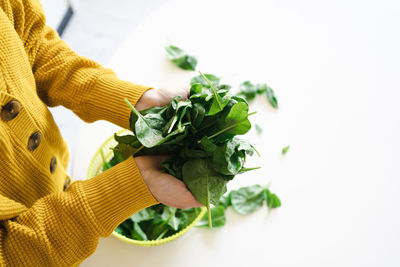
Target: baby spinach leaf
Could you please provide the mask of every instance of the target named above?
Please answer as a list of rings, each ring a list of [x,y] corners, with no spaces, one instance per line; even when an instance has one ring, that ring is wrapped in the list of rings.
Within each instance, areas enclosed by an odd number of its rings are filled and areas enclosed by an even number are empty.
[[[220,96],[219,99],[214,97],[211,105],[207,113],[207,116],[211,116],[216,114],[222,110],[229,102],[230,98],[230,96],[226,95],[221,98]]]
[[[255,123],[255,128],[258,135],[261,135],[263,131],[262,127],[260,125],[256,124]]]
[[[270,104],[276,109],[278,108],[278,102],[273,90],[273,89],[266,84],[258,84],[257,86],[257,90],[260,90],[260,92],[265,92],[265,93]]]
[[[240,85],[239,90],[240,90],[239,95],[243,95],[248,101],[252,101],[256,96],[258,94],[256,86],[249,81],[245,81]]]
[[[282,149],[282,155],[284,155],[289,151],[290,147],[290,145],[286,146]]]
[[[203,85],[200,83],[195,83],[191,85],[190,92],[190,96],[197,94],[198,94],[202,93]]]
[[[204,118],[205,114],[205,108],[201,105],[197,103],[196,102],[193,106],[191,113],[191,120],[192,126],[196,128],[200,125]]]
[[[179,229],[182,229],[188,226],[189,225],[197,218],[201,211],[201,208],[189,208],[191,209],[186,209],[184,210],[178,209],[177,213],[177,217],[179,217],[181,221],[181,223],[179,227]]]
[[[185,51],[175,46],[171,45],[166,47],[165,48],[167,55],[167,57],[179,67],[182,69],[187,70],[195,70],[195,69],[197,65],[197,60],[194,56],[188,55]]]
[[[151,113],[158,114],[160,114],[162,117],[168,108],[168,106],[163,106],[165,107],[153,107],[143,110],[139,111],[141,115],[142,114],[144,116]],[[130,127],[133,132],[135,132],[135,124],[138,118],[138,117],[135,112],[132,111],[130,117]]]
[[[136,141],[137,139],[136,140],[135,136],[131,135],[118,136],[117,134],[114,134],[114,138],[118,143],[129,144],[130,144]]]
[[[132,233],[133,226],[133,222],[129,219],[127,219],[118,226],[115,230],[116,232],[129,238],[131,237]]]
[[[207,207],[210,227],[212,227],[210,205],[218,205],[219,200],[222,195],[226,192],[226,185],[227,181],[222,178],[221,175],[216,172],[212,169],[212,164],[206,159],[191,159],[184,164],[182,172],[183,176],[183,182],[187,185],[189,189],[195,196],[198,201]]]
[[[209,88],[211,88],[214,95],[214,101],[216,102],[215,106],[216,106],[214,109],[213,114],[215,114],[222,110],[223,108],[221,96],[218,94],[216,89],[212,82],[202,73],[199,70],[199,72],[202,77],[206,82],[209,86]],[[225,105],[230,101],[228,99],[228,101]]]
[[[131,238],[133,239],[142,241],[143,240],[148,240],[147,237],[147,236],[143,230],[141,229],[140,225],[136,222],[134,222],[133,225],[132,235]]]
[[[228,134],[233,137],[235,135],[241,135],[246,133],[251,129],[251,124],[249,120],[248,121],[248,116],[255,113],[248,114],[248,105],[243,102],[239,102],[232,106],[223,123],[223,128],[213,135],[209,136],[210,139],[222,134]],[[226,138],[219,138],[223,140]]]
[[[222,145],[217,147],[213,155],[213,163],[216,170],[221,173],[225,175],[235,175],[239,172],[242,167],[242,159],[236,150],[236,145],[237,145],[234,141],[230,140]]]
[[[213,143],[211,141],[207,136],[203,136],[200,141],[200,144],[203,149],[208,153],[214,153],[215,149],[216,151],[217,146]]]
[[[159,114],[149,113],[144,116],[137,111],[129,101],[125,97],[125,100],[131,108],[138,118],[135,124],[135,134],[140,142],[146,147],[152,147],[158,144],[163,140],[163,136],[161,131],[159,130],[161,125],[163,124],[163,119]]]
[[[278,102],[273,90],[273,89],[266,84],[264,83],[255,85],[250,82],[251,81],[246,81],[241,84],[239,88],[240,90],[238,94],[239,96],[243,96],[246,100],[250,102],[250,101],[254,100],[257,95],[263,95],[265,94],[270,104],[276,109],[278,108]]]
[[[248,214],[253,212],[263,206],[264,199],[265,201],[264,188],[259,185],[252,185],[254,186],[243,187],[237,190],[234,190],[230,192],[231,201],[233,209],[240,214]]]
[[[232,205],[231,200],[231,196],[230,194],[227,194],[223,195],[220,199],[219,206],[223,206],[225,209]]]
[[[233,106],[225,119],[226,123],[226,127],[229,128],[226,132],[226,133],[237,134],[241,135],[246,133],[250,130],[251,126],[251,124],[249,120],[248,119],[248,107],[246,103],[241,102],[239,103],[238,103]]]
[[[225,212],[225,208],[226,207],[222,206],[211,207],[212,227],[215,228],[216,228],[224,226],[226,222]],[[196,225],[196,227],[202,227],[209,228],[208,217],[206,213],[202,218]]]
[[[208,82],[201,76],[203,75],[199,75],[194,77],[193,77],[190,83],[192,85],[196,84],[200,84],[204,87],[206,88],[210,88],[210,86]],[[204,75],[207,79],[209,81],[215,86],[218,86],[220,82],[220,78],[215,75],[211,74],[204,74]]]
[[[155,212],[153,209],[149,208],[145,208],[134,214],[130,217],[131,220],[135,222],[139,223],[143,221],[152,220],[155,216]]]
[[[124,159],[126,159],[137,152],[138,150],[138,148],[136,148],[128,144],[120,143],[115,147],[113,148],[114,154],[118,151],[123,158]]]
[[[264,190],[266,202],[269,209],[273,209],[281,206],[281,202],[279,198],[276,194],[270,192],[270,191],[268,188]]]
[[[172,207],[164,206],[164,210],[161,216],[162,219],[164,220],[168,220],[168,224],[172,229],[173,230],[177,231],[180,223],[179,217],[178,219],[175,215],[177,209]]]

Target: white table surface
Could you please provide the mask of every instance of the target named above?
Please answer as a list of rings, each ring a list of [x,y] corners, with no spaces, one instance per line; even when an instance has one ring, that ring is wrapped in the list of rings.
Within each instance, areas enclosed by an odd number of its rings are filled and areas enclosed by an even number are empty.
[[[220,229],[194,229],[178,240],[159,247],[147,248],[126,244],[112,237],[100,240],[98,249],[82,266],[299,266],[400,266],[400,170],[400,104],[400,52],[399,1],[319,1],[315,0],[297,1],[208,1],[173,1],[164,6],[142,23],[127,39],[110,64],[122,79],[155,86],[176,86],[187,83],[194,73],[179,70],[166,60],[163,47],[170,42],[183,48],[198,58],[200,70],[221,75],[225,82],[236,85],[247,79],[256,82],[266,82],[275,90],[280,106],[278,112],[272,109],[265,99],[259,98],[250,108],[259,112],[251,119],[265,130],[260,137],[252,130],[247,137],[256,143],[263,158],[254,157],[248,161],[248,166],[261,165],[262,169],[238,177],[229,185],[231,189],[250,184],[272,182],[271,189],[281,197],[282,207],[266,216],[266,207],[249,216],[239,216],[229,209],[226,226]],[[97,122],[80,129],[73,176],[85,178],[89,161],[98,146],[117,129],[106,122]],[[281,148],[288,144],[292,145],[286,156],[280,156]]]

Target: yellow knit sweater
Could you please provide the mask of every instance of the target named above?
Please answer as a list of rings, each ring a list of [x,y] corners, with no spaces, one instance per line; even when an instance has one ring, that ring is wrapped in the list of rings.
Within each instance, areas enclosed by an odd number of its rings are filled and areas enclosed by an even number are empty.
[[[76,55],[58,36],[54,31],[45,25],[44,13],[38,0],[0,0],[0,104],[1,108],[0,137],[0,266],[69,266],[78,264],[94,252],[99,238],[110,235],[116,226],[138,210],[157,203],[146,186],[132,157],[89,181],[76,181],[68,187],[69,179],[66,170],[69,158],[67,147],[47,107],[61,105],[70,109],[82,119],[87,122],[106,120],[128,129],[130,110],[123,102],[123,97],[127,97],[132,103],[136,103],[144,91],[148,88],[119,80],[113,72],[83,57]]]

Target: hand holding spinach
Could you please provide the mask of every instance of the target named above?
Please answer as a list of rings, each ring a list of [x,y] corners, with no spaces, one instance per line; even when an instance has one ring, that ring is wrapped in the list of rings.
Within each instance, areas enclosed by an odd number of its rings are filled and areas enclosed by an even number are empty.
[[[183,182],[164,172],[160,169],[161,163],[167,158],[164,156],[139,156],[134,158],[140,172],[147,186],[157,201],[163,203],[168,206],[183,209],[202,206],[203,205],[196,200]]]
[[[219,84],[219,80],[215,75],[200,73],[200,75],[192,79],[189,99],[185,100],[179,97],[173,99],[168,106],[160,107],[153,107],[145,110],[139,111],[126,100],[133,111],[130,125],[134,135],[114,136],[118,144],[114,149],[114,158],[110,161],[116,163],[132,155],[172,155],[162,165],[167,173],[183,181],[198,201],[207,207],[209,223],[211,227],[211,217],[210,204],[217,205],[220,198],[226,191],[226,183],[233,179],[235,175],[252,169],[243,167],[247,155],[252,155],[254,150],[250,143],[237,137],[246,133],[250,130],[251,124],[248,117],[253,114],[248,112],[248,104],[243,98],[229,95],[230,85]]]

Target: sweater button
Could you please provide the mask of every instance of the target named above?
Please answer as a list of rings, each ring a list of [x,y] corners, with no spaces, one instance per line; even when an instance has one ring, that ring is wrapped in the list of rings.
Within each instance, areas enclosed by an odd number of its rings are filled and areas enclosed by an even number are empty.
[[[2,107],[1,113],[1,117],[3,121],[9,121],[16,117],[19,113],[21,109],[21,105],[18,101],[14,100],[12,100]]]
[[[69,178],[67,175],[67,177],[64,184],[63,189],[63,191],[67,191],[66,190],[69,186],[71,182],[70,176]]]
[[[56,157],[52,157],[50,163],[50,172],[53,173],[54,173],[56,169],[57,163]]]
[[[29,137],[28,144],[28,150],[32,151],[36,149],[39,145],[41,141],[42,137],[41,133],[39,132],[35,132]]]

